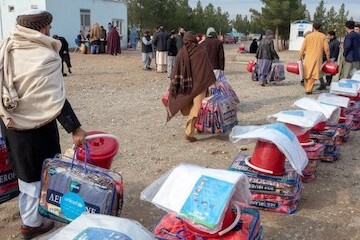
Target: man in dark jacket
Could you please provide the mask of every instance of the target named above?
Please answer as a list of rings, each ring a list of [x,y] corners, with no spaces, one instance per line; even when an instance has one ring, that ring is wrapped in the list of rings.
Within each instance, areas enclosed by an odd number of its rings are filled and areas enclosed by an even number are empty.
[[[177,50],[179,50],[183,45],[183,37],[185,33],[184,27],[183,29],[181,26],[178,30],[178,35],[176,37],[176,42]]]
[[[347,21],[345,25],[345,27],[347,34],[345,37],[344,42],[344,53],[343,55],[345,60],[343,64],[342,70],[340,74],[340,79],[345,78],[350,78],[351,71],[354,69],[359,69],[360,65],[360,51],[359,53],[360,45],[360,36],[354,31],[355,23],[354,21]]]
[[[225,63],[225,58],[223,45],[222,41],[217,38],[217,35],[215,30],[212,26],[207,29],[206,35],[206,39],[201,43],[205,48],[208,54],[209,59],[212,65],[214,70],[224,71]]]
[[[174,65],[176,56],[178,51],[176,44],[177,44],[176,38],[176,34],[175,30],[172,30],[169,38],[167,41],[168,56],[167,59],[167,72],[168,78],[170,78],[171,72]]]
[[[333,61],[338,61],[338,59],[340,48],[340,43],[336,37],[336,33],[333,31],[329,31],[327,35],[327,36],[329,40],[330,55],[330,59],[335,60]],[[326,85],[328,86],[330,85],[332,81],[333,75],[326,75]]]
[[[66,72],[65,74],[64,71],[64,62],[66,63],[69,73],[73,73],[71,71],[71,65],[69,52],[69,48],[67,40],[63,37],[56,35],[54,35],[53,38],[58,40],[60,41],[62,45],[60,50],[59,53],[60,56],[62,61],[62,72],[63,76],[67,76]]]
[[[265,32],[265,36],[260,42],[256,53],[256,57],[258,66],[258,76],[262,86],[264,86],[268,83],[266,79],[268,74],[270,73],[272,65],[272,61],[275,59],[279,59],[279,57],[276,51],[275,50],[273,40],[273,33],[270,29]]]
[[[159,32],[154,36],[153,43],[156,49],[156,56],[157,72],[162,73],[162,72],[166,72],[167,64],[167,40],[169,37],[169,36],[165,31],[163,26],[160,26],[159,28]]]

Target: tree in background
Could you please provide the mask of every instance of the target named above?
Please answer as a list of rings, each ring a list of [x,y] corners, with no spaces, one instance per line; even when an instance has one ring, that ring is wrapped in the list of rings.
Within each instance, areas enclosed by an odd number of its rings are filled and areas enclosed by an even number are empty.
[[[333,5],[326,14],[326,18],[325,16],[326,21],[324,21],[324,27],[323,25],[324,33],[327,34],[327,32],[331,31],[331,30],[335,31],[336,28],[339,23],[338,24],[337,17],[337,13]]]
[[[267,29],[270,29],[276,32],[277,40],[282,39],[281,49],[287,49],[287,40],[289,39],[290,29],[290,23],[295,20],[304,19],[305,15],[306,6],[302,4],[302,0],[286,0],[282,1],[274,0],[261,0],[264,6],[261,8],[261,12],[254,9],[249,9],[256,24],[262,27],[263,31]],[[279,42],[277,41],[278,50],[279,48]]]
[[[327,23],[326,14],[326,9],[323,0],[321,0],[315,10],[314,15],[313,21],[316,22],[320,23],[323,26],[325,26],[326,21]]]
[[[335,31],[339,37],[344,37],[346,33],[345,32],[345,28],[344,30],[345,23],[348,19],[349,11],[346,11],[345,8],[345,4],[342,4],[339,10],[337,17],[337,23],[335,27]]]

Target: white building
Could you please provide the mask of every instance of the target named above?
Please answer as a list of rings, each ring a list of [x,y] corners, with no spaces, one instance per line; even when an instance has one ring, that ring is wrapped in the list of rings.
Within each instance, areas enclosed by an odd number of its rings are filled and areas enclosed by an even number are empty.
[[[75,47],[75,39],[81,29],[85,35],[89,32],[90,26],[97,22],[107,30],[108,23],[111,22],[116,25],[120,33],[123,37],[121,41],[121,47],[127,47],[127,5],[124,0],[0,0],[0,41],[7,37],[9,32],[16,23],[16,17],[23,12],[29,9],[37,9],[46,10],[52,13],[53,17],[51,35],[57,34],[66,38],[70,47]]]
[[[304,39],[304,33],[306,33],[308,31],[312,31],[312,22],[311,22],[304,20],[299,20],[291,23],[290,27],[289,46],[289,50],[296,50],[296,51],[300,50]]]

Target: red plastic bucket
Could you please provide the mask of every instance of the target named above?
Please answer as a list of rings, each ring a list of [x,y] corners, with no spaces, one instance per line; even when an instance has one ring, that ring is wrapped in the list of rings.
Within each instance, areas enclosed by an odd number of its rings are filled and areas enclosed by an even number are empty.
[[[245,45],[241,44],[239,47],[238,51],[241,52],[243,52],[245,49]]]
[[[317,124],[312,128],[312,130],[317,131],[324,131],[326,126],[326,122],[321,122]]]
[[[223,219],[222,229],[215,233],[210,233],[202,231],[196,228],[187,222],[185,220],[184,223],[185,227],[194,234],[200,237],[211,238],[215,238],[220,237],[219,233],[223,230],[227,228],[232,224],[233,224],[236,219],[237,214],[233,211],[232,206],[232,204],[230,203],[225,213],[224,220]]]
[[[306,143],[310,141],[310,133],[308,130],[307,132],[301,135],[297,136],[298,139],[300,143]]]
[[[117,140],[111,137],[97,137],[87,141],[89,148],[90,155],[91,159],[93,165],[108,169],[110,169],[110,167],[112,163],[113,158],[116,154],[118,150],[119,146]],[[77,159],[84,161],[85,151],[85,146],[80,146],[77,152]],[[86,133],[88,136],[98,134],[102,134],[105,132],[97,131],[91,131]]]
[[[322,70],[323,72],[327,74],[335,75],[337,74],[339,69],[339,65],[337,63],[331,62],[327,62],[323,65]]]
[[[256,63],[252,60],[250,60],[247,65],[247,70],[248,72],[252,72],[253,71],[254,63]]]
[[[298,62],[289,62],[286,67],[286,70],[291,73],[293,73],[299,75],[300,71],[299,69],[299,65]]]
[[[251,165],[249,166],[256,170],[267,174],[279,176],[284,174],[285,170],[285,156],[277,147],[274,143],[258,141],[255,148],[252,156],[249,161]]]

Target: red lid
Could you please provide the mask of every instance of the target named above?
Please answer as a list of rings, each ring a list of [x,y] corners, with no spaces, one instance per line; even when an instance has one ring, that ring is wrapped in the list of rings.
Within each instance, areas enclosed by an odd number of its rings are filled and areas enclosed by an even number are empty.
[[[89,147],[90,155],[93,160],[105,159],[114,157],[117,152],[119,147],[117,142],[114,138],[108,137],[97,137],[87,141]],[[80,160],[84,159],[85,152],[85,148],[83,144],[78,150],[77,155],[77,156]],[[105,132],[97,131],[91,131],[86,133],[88,136],[91,135],[104,133]]]

